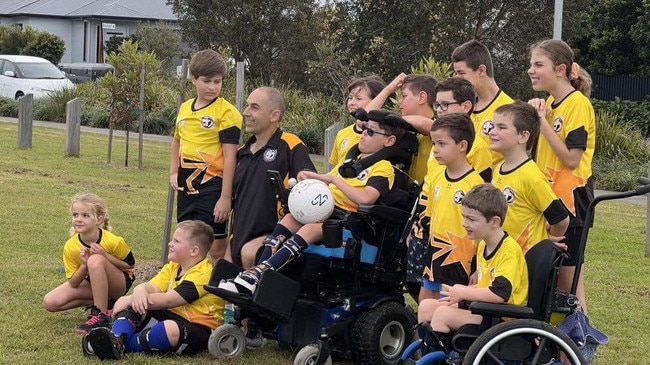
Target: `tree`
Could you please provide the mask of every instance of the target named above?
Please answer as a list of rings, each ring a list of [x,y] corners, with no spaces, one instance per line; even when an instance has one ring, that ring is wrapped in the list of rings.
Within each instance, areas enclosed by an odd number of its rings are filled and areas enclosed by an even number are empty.
[[[164,71],[171,71],[173,64],[173,58],[181,56],[181,37],[180,32],[174,29],[166,22],[161,21],[157,23],[139,23],[135,31],[134,36],[138,43],[141,50],[154,53],[157,59],[161,61]]]
[[[55,65],[59,63],[65,51],[65,42],[60,37],[47,32],[38,32],[35,38],[27,43],[23,49],[21,54],[41,57],[46,59]]]
[[[260,0],[238,1],[212,0],[169,0],[178,18],[185,40],[199,48],[212,48],[227,47],[231,49],[235,60],[245,62],[250,76],[268,82],[273,80],[292,81],[304,86],[307,61],[314,58],[318,19],[314,18],[315,0]]]
[[[138,41],[134,33],[126,37],[114,35],[104,42],[104,47],[107,55],[111,55],[113,53],[117,54],[121,52],[120,47],[125,41],[130,41],[134,43]]]

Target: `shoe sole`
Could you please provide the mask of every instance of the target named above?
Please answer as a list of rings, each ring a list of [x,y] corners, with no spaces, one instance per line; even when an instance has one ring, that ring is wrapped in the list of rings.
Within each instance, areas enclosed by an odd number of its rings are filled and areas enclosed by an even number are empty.
[[[114,340],[114,336],[108,328],[97,328],[87,333],[87,338],[88,342],[93,350],[94,354],[98,356],[100,360],[109,359],[119,360],[122,356],[120,352],[115,347]]]

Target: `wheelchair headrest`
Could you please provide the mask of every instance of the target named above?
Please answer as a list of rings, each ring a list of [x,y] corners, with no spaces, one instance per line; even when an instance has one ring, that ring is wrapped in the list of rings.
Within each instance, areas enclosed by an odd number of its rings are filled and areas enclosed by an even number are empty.
[[[397,113],[392,111],[383,109],[379,109],[367,111],[363,108],[359,108],[350,114],[355,118],[362,121],[375,121],[375,122],[389,125],[401,128],[408,132],[417,133],[417,130]]]

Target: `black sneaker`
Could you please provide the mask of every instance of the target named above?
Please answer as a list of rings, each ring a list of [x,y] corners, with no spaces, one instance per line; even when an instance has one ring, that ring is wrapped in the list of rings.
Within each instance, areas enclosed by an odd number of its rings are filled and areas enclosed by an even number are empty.
[[[95,313],[91,312],[91,313],[88,317],[87,321],[83,324],[79,326],[76,330],[77,333],[83,334],[87,333],[93,329],[102,327],[106,328],[110,327],[111,321],[110,314],[104,313],[103,312]]]
[[[102,327],[93,329],[86,335],[88,343],[94,354],[98,356],[100,360],[110,359],[117,360],[121,359],[124,353],[124,346],[121,338],[115,335],[107,328]]]

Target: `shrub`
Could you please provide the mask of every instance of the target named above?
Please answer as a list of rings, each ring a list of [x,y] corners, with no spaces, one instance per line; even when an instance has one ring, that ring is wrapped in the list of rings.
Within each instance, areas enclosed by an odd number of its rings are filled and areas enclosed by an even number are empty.
[[[636,128],[643,133],[645,137],[650,137],[650,97],[646,100],[641,102],[617,99],[613,101],[608,101],[592,100],[592,104],[596,113],[602,112],[606,112],[612,115],[616,115],[620,121]]]
[[[18,102],[12,98],[8,98],[0,97],[0,114],[1,116],[12,117],[14,118],[18,117]]]
[[[629,160],[624,160],[600,158],[596,158],[593,162],[593,173],[595,180],[595,184],[598,189],[618,191],[624,191],[633,189],[639,186],[637,178],[641,176],[647,176],[648,162],[644,162]]]
[[[599,111],[596,115],[596,146],[595,151],[596,155],[602,159],[615,160],[648,161],[650,154],[645,138],[639,130],[629,124],[623,122],[622,116],[608,112]]]
[[[56,35],[43,31],[38,33],[35,39],[26,44],[21,54],[35,56],[44,58],[56,65],[59,63],[65,51],[65,43],[63,39]]]
[[[66,121],[66,108],[69,101],[78,97],[78,94],[75,88],[70,88],[50,92],[47,97],[35,100],[34,105],[34,119],[48,121],[63,123]]]
[[[88,105],[82,100],[82,109],[81,124],[91,127],[98,128],[109,128],[109,120],[111,112],[109,105],[94,105],[92,104]]]

